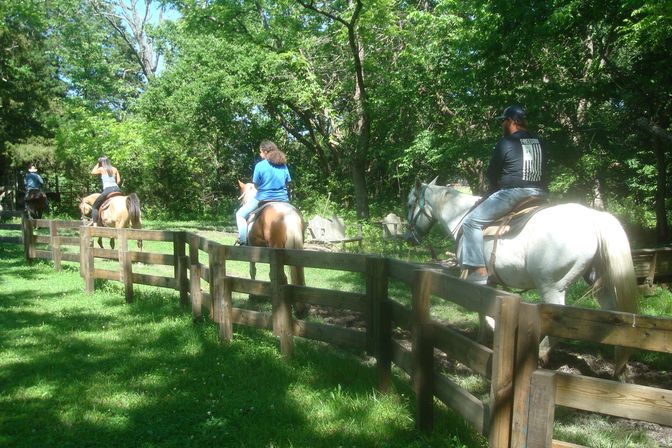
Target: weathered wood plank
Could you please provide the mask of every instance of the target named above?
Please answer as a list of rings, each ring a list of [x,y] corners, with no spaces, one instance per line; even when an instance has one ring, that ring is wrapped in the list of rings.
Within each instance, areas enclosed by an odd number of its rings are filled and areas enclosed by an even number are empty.
[[[355,311],[364,313],[368,311],[368,304],[365,294],[359,293],[331,290],[311,287],[292,285],[287,285],[286,287],[290,298],[297,302],[308,303],[310,304]]]
[[[264,329],[271,331],[272,329],[272,317],[269,313],[259,312],[237,308],[232,308],[231,313],[233,323],[243,325]]]
[[[539,311],[542,321],[542,333],[563,338],[592,341],[606,344],[637,348],[639,349],[672,353],[672,319],[637,315],[629,313],[612,312],[567,306],[539,304]]]
[[[48,260],[52,260],[53,255],[52,251],[48,250],[36,249],[33,252],[33,258],[43,259]]]
[[[545,370],[537,370],[532,374],[530,389],[530,405],[529,403],[530,414],[528,419],[529,423],[527,438],[527,446],[532,447],[547,447],[552,446],[552,440],[554,425],[555,408],[556,372]]]
[[[177,289],[177,283],[175,279],[170,277],[151,275],[145,274],[133,273],[133,283],[142,284],[167,288],[173,289]]]
[[[413,281],[413,274],[414,270],[418,269],[417,265],[412,263],[402,261],[394,259],[389,259],[389,269],[390,277],[396,280],[402,281],[404,284],[411,285]]]
[[[445,325],[432,321],[430,324],[435,347],[446,353],[449,357],[458,361],[464,364],[479,374],[488,378],[492,376],[492,370],[493,350],[474,341]]]
[[[489,316],[494,316],[497,311],[497,298],[501,296],[515,296],[496,289],[472,284],[460,279],[436,270],[430,270],[433,279],[430,294],[450,301],[463,307],[468,310],[475,312],[483,313]]]
[[[262,247],[244,246],[224,246],[227,260],[256,262],[269,263],[270,261],[270,255],[269,251],[270,249]],[[209,246],[212,246],[212,241]]]
[[[267,297],[271,297],[271,283],[267,281],[253,280],[242,278],[235,277],[231,277],[232,285],[232,291],[237,292]]]
[[[175,258],[173,254],[168,254],[145,252],[129,251],[129,255],[130,259],[134,262],[139,262],[147,264],[173,266],[175,263]]]
[[[412,326],[412,386],[415,393],[416,411],[416,428],[423,431],[431,431],[433,427],[434,408],[433,404],[434,388],[434,369],[433,346],[429,329],[430,316],[429,303],[430,292],[433,288],[432,282],[434,278],[428,270],[416,270],[414,274],[412,306],[413,321]]]
[[[2,243],[15,244],[23,244],[23,238],[19,236],[15,237],[5,236],[0,236],[0,242]]]
[[[363,331],[319,323],[296,320],[293,326],[294,335],[309,339],[327,342],[336,346],[347,347],[359,349],[366,349],[366,335]]]
[[[118,251],[111,249],[105,249],[97,247],[92,247],[91,250],[93,257],[114,260],[118,260]]]
[[[589,377],[561,373],[557,372],[556,405],[564,406],[625,418],[647,421],[667,426],[672,426],[672,391],[668,390]]]
[[[463,418],[471,423],[479,433],[484,434],[487,432],[489,411],[483,402],[453,382],[446,376],[437,374],[434,378],[434,388],[436,397],[449,407],[459,413]]]
[[[409,330],[411,329],[412,315],[411,311],[403,305],[393,300],[389,300],[390,309],[391,309],[392,322],[393,326],[397,326],[404,329]]]
[[[94,269],[92,273],[92,277],[98,279],[112,280],[117,281],[121,281],[121,274],[119,271],[115,271],[104,269]]]
[[[354,272],[359,272],[364,273],[366,268],[366,256],[361,254],[341,253],[333,253],[305,250],[292,250],[286,249],[286,265],[295,265],[307,267]]]
[[[393,362],[402,370],[409,375],[413,374],[412,373],[412,355],[411,350],[406,348],[398,341],[393,339],[392,344],[392,352]]]

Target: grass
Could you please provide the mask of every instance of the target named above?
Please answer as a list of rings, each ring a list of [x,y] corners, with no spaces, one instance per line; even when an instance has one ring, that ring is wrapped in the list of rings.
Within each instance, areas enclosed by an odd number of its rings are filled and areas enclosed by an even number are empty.
[[[277,340],[269,332],[237,326],[233,343],[220,346],[215,325],[205,323],[193,324],[189,313],[180,308],[178,297],[173,291],[137,286],[136,302],[125,305],[121,285],[115,282],[97,282],[95,294],[85,295],[77,266],[66,263],[63,272],[55,272],[48,262],[25,265],[20,247],[3,245],[0,255],[0,401],[0,446],[24,447],[43,446],[163,446],[318,447],[354,446],[407,447],[485,447],[484,441],[444,407],[437,405],[434,434],[425,436],[414,429],[412,395],[407,381],[397,371],[393,393],[384,396],[375,391],[376,373],[360,356],[308,341],[298,340],[295,357],[289,363],[281,358]]]
[[[124,439],[136,440],[138,446],[201,445],[219,443],[235,446],[480,446],[485,443],[439,403],[436,433],[425,437],[413,431],[413,398],[403,374],[396,372],[395,392],[389,396],[375,393],[375,374],[357,354],[339,351],[318,343],[299,341],[295,357],[289,364],[281,360],[276,340],[266,332],[237,327],[233,344],[221,347],[217,342],[216,329],[210,324],[193,325],[172,291],[136,286],[137,301],[124,306],[121,284],[97,281],[95,295],[86,296],[74,264],[58,275],[47,262],[31,267],[24,266],[19,249],[0,248],[0,311],[0,332],[9,335],[0,342],[0,443],[28,447],[28,442],[83,446],[111,446]],[[610,447],[659,446],[644,431],[603,416],[560,409],[556,413],[555,438],[589,446]],[[307,268],[307,283],[314,287],[364,292],[364,282],[361,274]],[[472,332],[478,325],[477,315],[433,296],[432,316]],[[672,297],[668,289],[658,288],[655,295],[641,298],[642,314],[670,317]],[[591,308],[600,307],[580,281],[569,289],[567,304]],[[672,371],[672,356],[640,351],[632,359],[663,371]],[[448,375],[480,398],[487,399],[489,385],[476,375]],[[570,342],[576,349],[611,359],[613,352],[608,346]],[[407,306],[411,302],[408,286],[392,281],[389,295]],[[212,227],[198,232],[215,241],[231,244],[235,237]],[[134,271],[172,276],[172,267],[134,266]],[[237,276],[248,276],[248,263],[227,262],[227,272]],[[50,420],[41,416],[39,428],[57,426],[50,436],[36,436],[34,415],[51,414]],[[145,242],[145,251],[172,253],[171,243]],[[150,228],[176,228],[193,230],[193,223],[151,223]],[[117,262],[96,261],[96,267],[117,269]],[[236,306],[250,306],[245,295],[235,294]],[[539,297],[533,292],[524,292],[524,300],[536,302]],[[258,278],[267,279],[268,268],[260,263]],[[423,261],[421,252],[404,258]],[[101,430],[102,438],[87,434]],[[207,261],[207,253],[201,252],[201,262]]]

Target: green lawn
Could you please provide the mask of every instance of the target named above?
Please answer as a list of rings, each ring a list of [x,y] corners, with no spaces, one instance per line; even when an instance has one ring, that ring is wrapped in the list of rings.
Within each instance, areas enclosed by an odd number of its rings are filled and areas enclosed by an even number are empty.
[[[484,447],[485,442],[438,403],[435,430],[429,437],[414,430],[413,398],[406,378],[397,372],[393,393],[384,396],[375,391],[376,372],[359,354],[340,351],[322,344],[298,340],[294,358],[288,363],[281,358],[277,340],[268,332],[236,326],[234,340],[230,345],[219,345],[216,327],[209,323],[193,324],[188,310],[181,310],[176,292],[137,285],[135,303],[125,304],[120,283],[97,281],[95,294],[85,295],[77,265],[65,263],[63,272],[55,272],[48,261],[26,266],[20,246],[2,245],[0,255],[0,446],[25,447],[48,446],[138,446],[355,447],[426,447]]]

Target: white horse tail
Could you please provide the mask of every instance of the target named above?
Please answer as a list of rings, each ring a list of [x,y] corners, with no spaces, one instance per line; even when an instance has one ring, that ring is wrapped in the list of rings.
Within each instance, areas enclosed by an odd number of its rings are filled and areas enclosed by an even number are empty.
[[[624,312],[636,313],[638,308],[639,290],[637,285],[629,242],[624,230],[618,220],[609,213],[601,212],[596,212],[596,230],[598,242],[598,256],[595,261],[594,266],[596,277],[597,296],[600,301],[613,297],[611,304],[601,303],[602,307]]]

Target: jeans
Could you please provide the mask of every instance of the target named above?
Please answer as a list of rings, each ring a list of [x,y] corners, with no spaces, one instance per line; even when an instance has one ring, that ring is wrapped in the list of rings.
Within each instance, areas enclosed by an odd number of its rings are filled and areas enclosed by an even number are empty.
[[[245,246],[247,243],[247,219],[252,212],[257,208],[259,201],[256,199],[252,199],[241,207],[242,208],[238,209],[235,215],[239,234],[240,244]]]
[[[458,261],[462,267],[482,267],[486,266],[483,250],[483,235],[482,228],[509,213],[518,202],[529,196],[546,196],[545,191],[539,188],[511,188],[497,191],[486,199],[478,206],[466,215],[463,221],[462,228],[463,236],[459,246]]]

